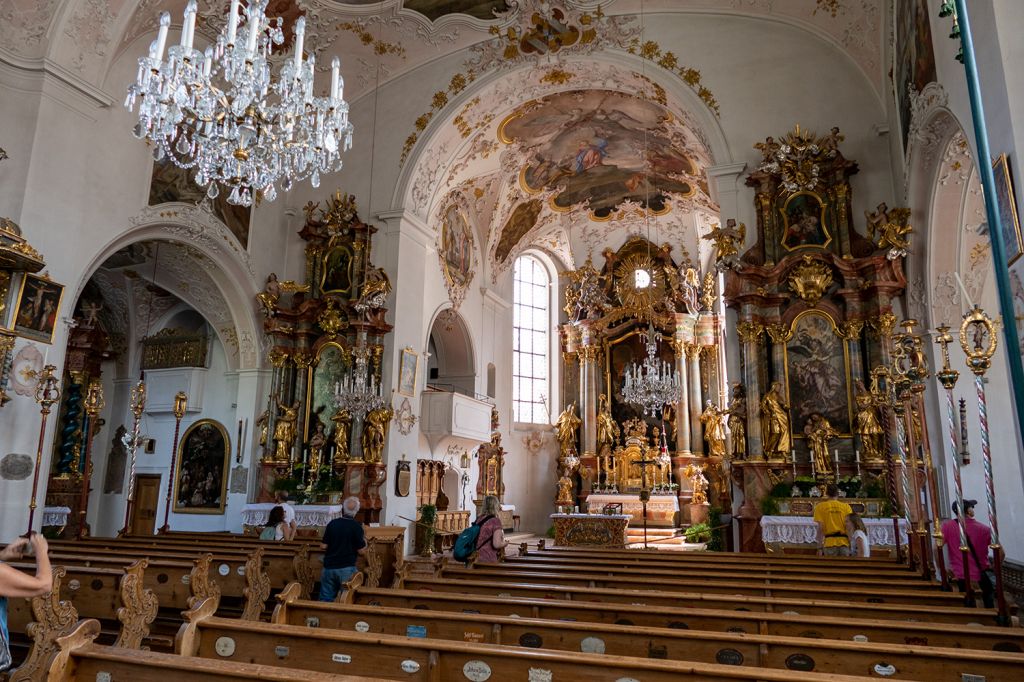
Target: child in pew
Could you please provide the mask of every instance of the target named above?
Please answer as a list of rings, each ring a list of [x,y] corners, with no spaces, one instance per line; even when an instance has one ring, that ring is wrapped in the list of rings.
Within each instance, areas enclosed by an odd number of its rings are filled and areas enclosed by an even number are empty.
[[[7,597],[33,597],[45,594],[52,589],[52,576],[48,553],[48,543],[41,534],[33,532],[29,538],[20,538],[8,544],[0,553],[0,562],[21,560],[26,549],[30,547],[36,559],[36,569],[35,576],[30,576],[3,563],[0,563],[0,671],[7,670],[12,662],[9,646],[10,639],[7,624]]]
[[[273,540],[277,541],[286,540],[292,540],[294,536],[294,529],[285,521],[285,511],[282,505],[276,505],[269,513],[267,522],[265,527],[259,536],[261,540]]]
[[[849,541],[850,556],[859,557],[870,557],[870,543],[867,534],[865,525],[861,517],[856,512],[852,512],[846,516],[846,530]]]

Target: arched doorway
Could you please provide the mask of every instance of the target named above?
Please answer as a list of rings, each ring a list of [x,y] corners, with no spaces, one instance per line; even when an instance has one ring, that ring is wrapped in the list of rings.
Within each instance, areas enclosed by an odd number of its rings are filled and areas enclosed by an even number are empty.
[[[428,340],[429,353],[427,382],[428,388],[459,393],[470,396],[476,396],[476,369],[474,352],[469,331],[463,318],[457,313],[445,310],[434,319]]]

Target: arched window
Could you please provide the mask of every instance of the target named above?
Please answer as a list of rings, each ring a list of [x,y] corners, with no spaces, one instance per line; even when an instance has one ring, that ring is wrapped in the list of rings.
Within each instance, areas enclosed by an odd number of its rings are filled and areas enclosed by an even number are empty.
[[[546,406],[549,396],[549,375],[550,283],[548,272],[537,258],[525,254],[516,260],[514,270],[513,315],[513,413],[515,422],[526,423],[548,423],[548,418]]]

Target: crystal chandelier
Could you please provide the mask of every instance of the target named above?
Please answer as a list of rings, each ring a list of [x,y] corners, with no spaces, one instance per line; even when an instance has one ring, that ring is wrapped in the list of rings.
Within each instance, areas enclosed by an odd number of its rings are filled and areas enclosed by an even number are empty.
[[[356,346],[352,349],[353,359],[352,367],[344,373],[340,381],[335,384],[335,403],[338,408],[346,410],[355,417],[364,415],[373,410],[382,408],[386,402],[380,394],[380,386],[374,373],[370,371],[369,362],[371,350],[366,344],[365,332],[361,332]]]
[[[665,404],[677,402],[679,393],[680,385],[671,366],[667,362],[656,360],[657,344],[661,336],[650,323],[646,335],[646,357],[642,364],[633,363],[625,369],[622,393],[625,400],[643,409],[644,415],[656,416]]]
[[[315,55],[302,59],[306,17],[299,17],[294,26],[294,53],[281,64],[271,56],[273,46],[283,44],[282,18],[269,19],[265,12],[269,0],[250,0],[244,8],[239,0],[231,0],[226,24],[216,41],[202,52],[193,47],[197,10],[196,0],[190,0],[185,11],[180,44],[165,50],[171,18],[167,11],[160,14],[158,38],[151,44],[148,57],[140,58],[137,81],[129,87],[125,105],[132,112],[138,101],[138,122],[133,130],[135,136],[153,143],[155,159],[167,158],[183,169],[195,170],[195,180],[213,199],[220,193],[219,185],[230,188],[229,203],[250,206],[257,191],[269,202],[276,198],[276,183],[286,192],[294,182],[310,178],[313,186],[318,188],[320,174],[339,171],[342,165],[341,153],[351,147],[353,128],[348,119],[348,105],[344,100],[339,58],[333,58],[330,96],[314,96]]]

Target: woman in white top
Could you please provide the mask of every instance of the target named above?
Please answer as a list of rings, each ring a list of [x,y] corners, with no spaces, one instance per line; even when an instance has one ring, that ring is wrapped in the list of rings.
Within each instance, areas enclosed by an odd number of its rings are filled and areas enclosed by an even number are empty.
[[[870,546],[864,522],[858,514],[854,513],[850,513],[846,518],[846,529],[850,545],[850,556],[859,557],[870,557]]]

